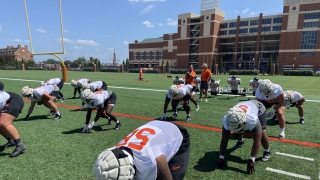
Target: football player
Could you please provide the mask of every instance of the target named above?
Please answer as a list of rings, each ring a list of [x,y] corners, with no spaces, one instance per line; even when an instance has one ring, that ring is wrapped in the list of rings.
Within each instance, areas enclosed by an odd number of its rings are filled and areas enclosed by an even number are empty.
[[[220,79],[218,80],[216,80],[212,78],[209,84],[209,86],[211,90],[211,95],[217,95],[219,92]]]
[[[48,115],[50,116],[54,114],[55,114],[54,120],[57,120],[61,118],[61,115],[57,107],[54,102],[55,102],[56,98],[60,92],[58,87],[54,84],[55,85],[49,85],[41,86],[37,88],[32,88],[28,86],[23,87],[21,92],[23,97],[28,97],[31,101],[31,103],[27,114],[24,120],[29,120],[29,118],[33,110],[36,103],[45,105],[46,107],[50,109],[50,113]]]
[[[211,78],[211,72],[208,68],[208,65],[205,63],[202,65],[203,69],[201,72],[201,76],[200,89],[200,93],[198,101],[202,101],[202,96],[204,90],[205,99],[205,102],[208,102],[207,98],[208,94],[208,83],[210,82]]]
[[[238,93],[239,95],[239,86],[241,82],[241,79],[237,78],[234,74],[232,77],[227,80],[228,84],[230,84],[231,88],[231,94],[237,95]]]
[[[300,118],[300,124],[304,124],[305,123],[304,118],[304,111],[303,104],[305,101],[305,100],[304,96],[300,93],[296,91],[288,90],[286,91],[285,92],[285,104],[287,105],[291,105],[288,107],[292,107],[296,106],[297,107]]]
[[[249,160],[247,166],[247,173],[251,174],[255,171],[254,167],[255,163],[255,159],[259,151],[260,145],[263,145],[264,151],[262,161],[269,161],[271,156],[268,137],[266,133],[266,110],[264,105],[260,102],[254,100],[252,101],[247,101],[241,102],[237,104],[229,110],[222,120],[223,127],[222,128],[222,137],[220,145],[220,156],[216,164],[216,168],[220,168],[224,166],[225,152],[227,148],[228,142],[230,138],[230,132],[233,131],[235,137],[239,140],[233,148],[240,148],[244,143],[243,134],[245,130],[248,130],[252,133],[253,143]]]
[[[90,80],[86,78],[83,78],[76,81],[77,80],[71,80],[71,86],[75,87],[74,88],[74,94],[72,98],[75,99],[76,97],[75,98],[77,91],[79,95],[79,99],[80,97],[80,95],[83,82],[84,83],[90,83]]]
[[[61,92],[61,91],[63,87],[64,83],[63,79],[59,78],[53,78],[48,80],[47,80],[41,83],[42,87],[44,85],[56,85],[58,86],[60,90],[58,95],[57,98],[58,99],[62,98],[60,99],[62,99],[61,102],[65,102],[66,100]]]
[[[281,140],[285,138],[285,118],[284,114],[285,108],[285,94],[281,86],[277,84],[272,83],[270,80],[266,79],[260,82],[258,89],[258,91],[256,91],[255,97],[256,97],[258,101],[262,102],[266,108],[267,109],[273,107],[272,111],[268,112],[267,117],[270,117],[269,113],[270,114],[274,114],[275,111],[276,113],[276,117],[277,117],[280,128],[280,134],[278,138]]]
[[[107,84],[103,81],[96,81],[91,83],[90,84],[90,88],[92,92],[94,92],[102,90],[107,90]]]
[[[253,96],[255,96],[256,89],[257,89],[261,80],[260,81],[258,77],[254,77],[253,79],[249,81],[251,88],[252,86]]]
[[[189,101],[191,98],[190,92],[187,86],[179,85],[172,85],[168,91],[168,92],[166,96],[164,106],[163,113],[161,117],[161,121],[162,119],[166,119],[166,114],[168,106],[171,100],[171,105],[174,112],[172,116],[170,117],[175,118],[178,116],[177,107],[180,101],[183,101],[183,107],[187,114],[186,121],[190,121],[191,119],[190,110]]]
[[[194,88],[196,87],[190,84],[186,84],[185,85],[186,81],[178,76],[176,76],[173,81],[173,84],[180,85],[182,85],[180,86],[186,88],[190,95],[191,96],[190,99],[196,107],[196,111],[198,111],[200,107],[199,106],[194,98],[193,94],[195,89]],[[182,103],[183,105],[183,102],[179,102]]]
[[[0,113],[1,111],[0,118],[0,133],[3,137],[7,139],[7,143],[3,145],[0,146],[0,151],[4,150],[5,148],[15,146],[15,148],[13,152],[8,156],[11,157],[16,157],[23,153],[26,149],[26,147],[20,138],[20,136],[17,129],[16,129],[12,123],[19,115],[23,109],[24,103],[23,99],[18,94],[11,92],[4,92],[3,90],[4,86],[2,82],[0,82]]]
[[[109,125],[111,125],[111,120],[115,121],[116,123],[114,130],[119,130],[121,125],[120,121],[117,120],[116,116],[112,113],[113,107],[114,107],[116,103],[117,97],[115,93],[111,91],[99,90],[101,91],[92,92],[91,90],[87,89],[81,93],[81,100],[86,103],[87,107],[87,111],[86,120],[84,128],[81,132],[86,132],[92,129],[94,125],[94,123],[98,121],[100,117],[103,117],[109,119],[108,124]],[[91,116],[92,110],[94,109],[97,108],[98,110],[94,119],[89,125],[89,123]]]
[[[160,179],[169,180],[183,180],[188,167],[190,148],[190,140],[188,131],[183,127],[177,124],[169,122],[153,120],[144,125],[139,127],[125,137],[116,145],[103,151],[98,157],[94,165],[94,173],[95,179],[100,180],[150,180]]]

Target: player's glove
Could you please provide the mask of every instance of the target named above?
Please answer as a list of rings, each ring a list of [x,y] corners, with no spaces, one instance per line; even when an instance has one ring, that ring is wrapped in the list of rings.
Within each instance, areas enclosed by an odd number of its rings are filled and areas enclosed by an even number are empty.
[[[247,165],[247,173],[249,174],[253,174],[254,171],[255,173],[254,162],[250,159]]]
[[[273,108],[272,110],[267,113],[266,112],[266,116],[268,119],[273,118],[271,117],[275,114],[275,110]]]
[[[222,168],[224,165],[224,159],[220,158],[219,158],[215,166],[217,168]]]
[[[28,115],[23,119],[25,120],[29,120],[29,115]]]
[[[166,119],[166,113],[163,113],[160,119],[161,120]]]
[[[42,105],[44,103],[41,101],[37,101],[37,105]]]

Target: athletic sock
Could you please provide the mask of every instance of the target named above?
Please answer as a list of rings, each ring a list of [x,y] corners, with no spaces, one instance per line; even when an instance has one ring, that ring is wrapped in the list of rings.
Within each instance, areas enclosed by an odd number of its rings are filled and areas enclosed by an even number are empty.
[[[264,152],[270,152],[270,148],[266,149],[264,149]]]

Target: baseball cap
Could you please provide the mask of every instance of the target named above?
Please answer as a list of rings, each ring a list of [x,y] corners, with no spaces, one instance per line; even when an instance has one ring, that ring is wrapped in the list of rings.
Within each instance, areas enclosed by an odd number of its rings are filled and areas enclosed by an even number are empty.
[[[204,67],[208,67],[206,63],[205,63],[201,66]]]

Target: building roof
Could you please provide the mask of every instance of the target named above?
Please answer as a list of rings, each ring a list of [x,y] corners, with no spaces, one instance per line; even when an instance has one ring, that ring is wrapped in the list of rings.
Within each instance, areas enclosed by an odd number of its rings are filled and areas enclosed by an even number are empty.
[[[163,42],[163,37],[158,37],[160,38],[147,38],[140,42],[141,43],[152,43],[159,42]]]
[[[9,48],[11,49],[4,48],[0,48],[0,52],[14,51],[17,51],[19,49],[17,48]]]

